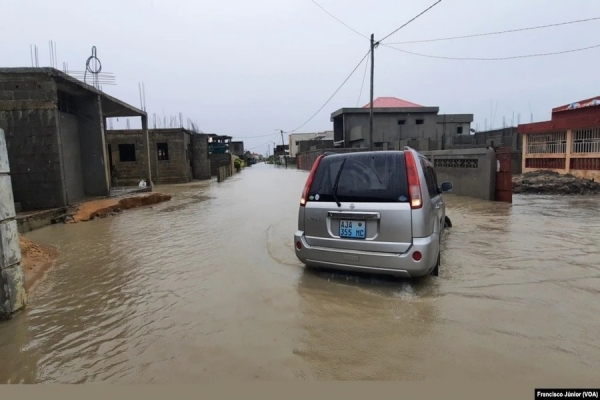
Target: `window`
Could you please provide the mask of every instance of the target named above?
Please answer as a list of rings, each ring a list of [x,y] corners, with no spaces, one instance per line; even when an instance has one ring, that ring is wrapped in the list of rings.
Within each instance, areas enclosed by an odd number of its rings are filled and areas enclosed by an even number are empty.
[[[348,202],[408,202],[408,184],[406,175],[404,154],[400,152],[396,154],[387,154],[367,155],[360,153],[325,157],[321,162],[316,172],[314,180],[309,192],[309,201],[319,194],[319,201],[331,202],[335,201],[333,194],[333,187],[340,168],[345,160],[338,182],[337,197],[339,201]]]
[[[119,156],[120,162],[136,162],[135,145],[133,144],[120,144],[118,145],[119,151]]]
[[[456,129],[457,134],[462,134],[463,132],[463,128],[462,126],[458,126]]]
[[[424,120],[422,119],[417,119],[416,122],[416,124],[421,125],[419,124],[424,124]]]
[[[58,91],[58,103],[57,107],[59,111],[70,114],[76,114],[74,105],[75,103],[73,96],[67,93],[60,91]]]
[[[157,143],[157,152],[158,160],[161,161],[165,161],[169,160],[168,148],[168,144],[166,143]]]
[[[427,164],[424,160],[420,160],[422,165],[428,191],[430,198],[434,198],[438,195],[437,184],[436,180],[435,173],[432,167]]]
[[[398,125],[405,125],[406,121],[404,120],[398,120]]]

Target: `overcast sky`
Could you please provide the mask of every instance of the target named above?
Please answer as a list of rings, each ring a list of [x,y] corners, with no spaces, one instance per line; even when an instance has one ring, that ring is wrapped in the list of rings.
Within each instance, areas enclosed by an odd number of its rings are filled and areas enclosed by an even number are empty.
[[[329,98],[369,49],[368,41],[336,21],[309,0],[222,0],[218,1],[150,0],[0,0],[0,65],[6,67],[31,66],[30,44],[38,44],[41,66],[49,66],[48,40],[57,42],[58,64],[68,62],[70,69],[82,71],[94,45],[105,72],[115,73],[117,86],[105,86],[104,91],[139,108],[138,82],[145,82],[147,113],[179,115],[195,120],[204,132],[230,135],[245,142],[246,147],[265,154],[269,141],[281,141],[280,137],[245,138],[275,134],[277,129],[294,130],[312,116]],[[495,113],[494,127],[501,128],[503,116],[509,124],[519,113],[522,124],[530,121],[530,105],[535,121],[549,119],[551,107],[599,95],[600,48],[562,55],[502,61],[464,61],[435,59],[406,54],[381,46],[375,52],[375,96],[393,96],[428,106],[439,106],[442,113],[473,113],[476,118],[472,128],[490,126]],[[386,43],[472,34],[549,24],[600,16],[600,0],[446,0],[388,39]],[[561,51],[600,44],[600,20],[545,29],[460,40],[398,45],[402,49],[425,54],[456,57],[501,57]],[[362,34],[382,38],[435,2],[431,0],[317,0],[322,7]],[[331,130],[330,113],[342,107],[356,107],[365,71],[364,63],[328,105],[298,132]],[[369,103],[368,75],[358,105]]]

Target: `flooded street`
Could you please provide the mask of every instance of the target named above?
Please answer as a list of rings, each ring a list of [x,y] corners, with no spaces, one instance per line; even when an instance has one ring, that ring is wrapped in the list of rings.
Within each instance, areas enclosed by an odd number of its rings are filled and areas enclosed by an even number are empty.
[[[307,172],[261,164],[250,167],[220,184],[207,182],[155,188],[174,197],[172,201],[146,208],[127,211],[118,216],[70,225],[52,225],[26,235],[36,242],[59,247],[59,261],[30,300],[27,310],[0,326],[0,383],[72,383],[93,382],[126,383],[189,383],[217,379],[273,379],[412,380],[447,378],[525,380],[598,379],[600,368],[600,263],[600,197],[516,196],[512,205],[448,196],[448,213],[454,225],[444,239],[440,277],[409,281],[305,270],[293,254],[293,234],[297,227],[297,209]]]

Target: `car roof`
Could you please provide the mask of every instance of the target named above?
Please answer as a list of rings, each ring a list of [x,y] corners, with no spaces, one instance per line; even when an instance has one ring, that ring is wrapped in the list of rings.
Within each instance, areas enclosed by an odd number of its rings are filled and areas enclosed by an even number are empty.
[[[347,158],[362,157],[371,155],[375,156],[380,155],[395,155],[397,156],[404,155],[404,150],[385,150],[383,151],[361,151],[345,153],[326,152],[325,154],[327,158],[333,157],[336,158]]]

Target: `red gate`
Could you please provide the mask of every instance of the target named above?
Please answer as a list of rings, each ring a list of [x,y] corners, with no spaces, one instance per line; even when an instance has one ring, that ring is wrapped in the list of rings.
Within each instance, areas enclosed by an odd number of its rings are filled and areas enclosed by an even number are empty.
[[[497,162],[496,185],[495,197],[496,201],[512,203],[512,182],[511,159],[512,148],[496,148],[495,150]]]

